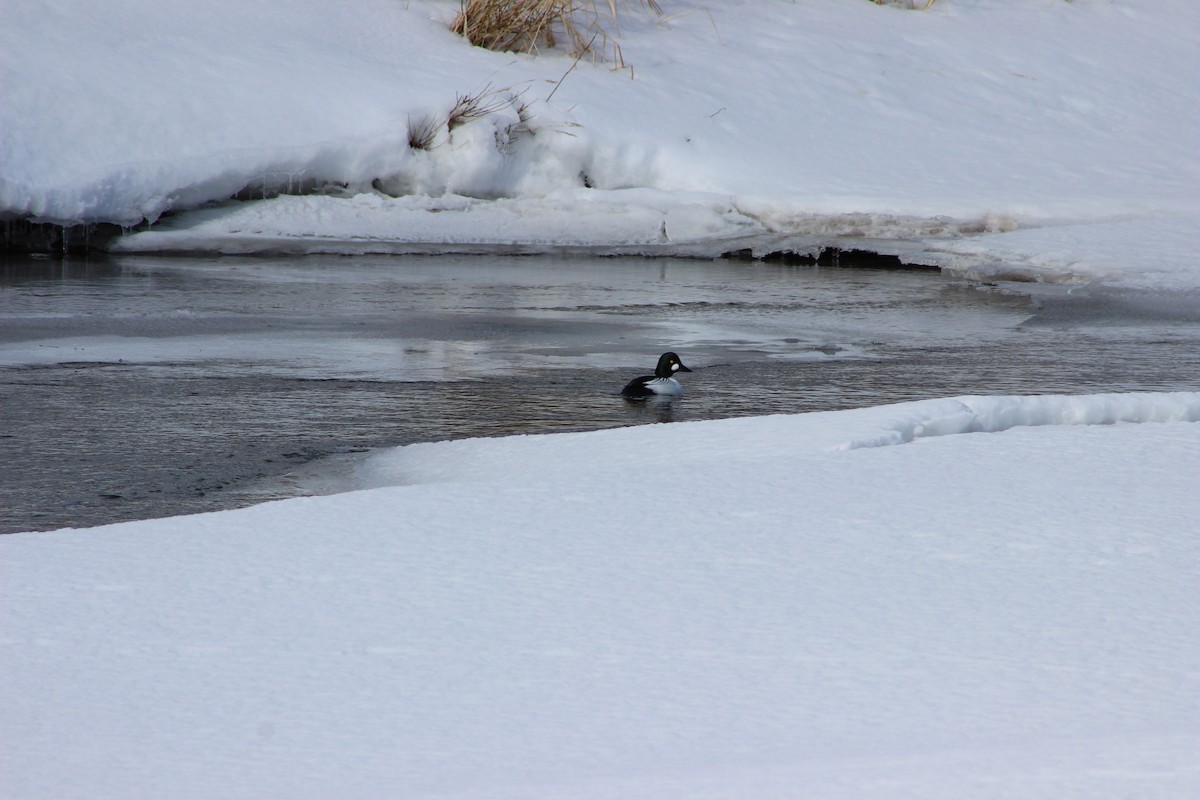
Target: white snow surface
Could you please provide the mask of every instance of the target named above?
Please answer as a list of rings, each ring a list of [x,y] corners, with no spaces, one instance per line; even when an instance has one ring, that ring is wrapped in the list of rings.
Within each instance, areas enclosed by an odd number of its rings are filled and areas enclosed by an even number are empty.
[[[55,798],[647,798],[1192,798],[1200,795],[1200,605],[1200,392],[1161,394],[953,398],[846,411],[647,426],[593,432],[418,444],[380,453],[360,465],[354,491],[195,516],[0,537],[0,787],[7,800]]]
[[[367,458],[336,495],[273,502],[241,510],[0,539],[0,798],[68,798],[753,798],[1192,798],[1200,796],[1200,492],[1200,392],[1059,397],[963,397],[847,411],[412,445]],[[1010,278],[1195,293],[1194,237],[1200,223],[1200,5],[1182,0],[941,0],[918,12],[853,0],[736,0],[708,5],[663,0],[663,20],[630,8],[621,19],[622,70],[550,50],[536,56],[483,52],[447,31],[457,0],[359,0],[351,12],[312,0],[92,4],[4,2],[0,21],[0,219],[156,225],[115,241],[118,251],[254,252],[587,251],[716,256],[728,250],[865,246],[984,280]],[[488,113],[412,150],[408,130],[445,117],[458,95],[483,92],[496,102]],[[108,343],[64,342],[90,359]]]
[[[194,7],[143,0],[101,5],[50,0],[5,5],[0,37],[0,215],[64,223],[108,221],[127,225],[229,198],[235,192],[337,185],[337,192],[230,204],[177,216],[114,244],[119,250],[388,252],[429,249],[560,249],[717,255],[726,250],[866,246],[981,277],[1163,287],[1198,284],[1191,240],[1200,224],[1200,6],[1188,0],[939,0],[921,12],[855,0],[733,0],[711,5],[665,0],[661,19],[630,3],[612,34],[624,63],[579,61],[560,48],[526,56],[476,49],[447,30],[458,0],[360,0],[349,14],[318,1],[216,0]],[[459,95],[485,93],[491,111],[451,131],[442,124]],[[411,149],[407,131],[434,122],[432,148]]]

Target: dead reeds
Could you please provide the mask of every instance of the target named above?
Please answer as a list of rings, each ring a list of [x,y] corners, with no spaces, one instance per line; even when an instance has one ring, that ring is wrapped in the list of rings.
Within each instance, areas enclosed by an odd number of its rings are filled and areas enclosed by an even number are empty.
[[[877,5],[888,5],[897,6],[912,10],[924,10],[930,8],[936,0],[871,0]]]
[[[543,47],[554,47],[562,36],[573,55],[589,54],[601,61],[618,26],[618,4],[617,0],[607,0],[602,4],[595,0],[461,0],[460,10],[451,27],[453,31],[466,37],[472,44],[496,51],[535,53]],[[662,13],[656,0],[636,0],[657,15]],[[619,60],[619,49],[613,41],[614,60]]]
[[[475,120],[484,119],[509,108],[514,108],[517,121],[505,128],[505,136],[511,133],[518,134],[531,131],[532,114],[523,96],[524,91],[514,92],[509,89],[495,89],[490,84],[476,91],[458,93],[449,111],[440,113],[432,112],[416,117],[409,116],[407,138],[409,148],[416,150],[432,150],[447,141],[449,136],[454,130]]]

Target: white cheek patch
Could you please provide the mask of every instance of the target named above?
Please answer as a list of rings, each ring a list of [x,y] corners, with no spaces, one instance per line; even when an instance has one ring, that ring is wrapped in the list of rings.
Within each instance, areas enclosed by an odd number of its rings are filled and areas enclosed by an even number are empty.
[[[672,363],[671,366],[671,371],[674,372],[679,370],[680,364],[678,363]]]

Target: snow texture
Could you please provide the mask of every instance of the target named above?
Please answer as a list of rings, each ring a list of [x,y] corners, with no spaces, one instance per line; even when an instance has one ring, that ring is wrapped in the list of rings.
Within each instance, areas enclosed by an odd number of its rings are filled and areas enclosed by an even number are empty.
[[[1200,95],[1200,5],[1184,0],[1147,4],[1101,0],[940,0],[921,12],[853,0],[731,0],[710,7],[667,1],[662,19],[631,6],[622,14],[618,40],[623,63],[580,61],[558,48],[536,56],[484,52],[446,30],[458,0],[363,0],[347,15],[314,0],[290,2],[286,14],[266,0],[217,0],[193,9],[143,0],[102,7],[50,0],[6,8],[0,43],[0,215],[66,223],[106,221],[128,225],[239,196],[285,196],[183,214],[114,244],[120,250],[255,252],[541,251],[577,247],[594,252],[646,252],[712,256],[731,249],[808,251],[825,246],[866,246],[981,278],[1107,283],[1160,288],[1196,285],[1191,239],[1200,222],[1200,120],[1191,101]],[[487,112],[452,129],[443,123],[460,95],[482,96]],[[429,147],[412,149],[409,134],[428,130]]]
[[[1190,798],[1200,793],[1200,686],[1196,588],[1200,583],[1200,393],[1048,397],[964,397],[858,410],[414,445],[379,454],[361,466],[358,491],[264,504],[248,509],[71,531],[0,537],[0,672],[0,782],[6,798],[644,798],[729,796],[763,798]]]
[[[0,538],[0,795],[7,800],[66,798],[647,798],[1193,798],[1200,795],[1200,629],[1195,608],[1200,577],[1200,393],[1061,397],[963,397],[848,411],[424,444],[374,454],[347,479],[353,491],[203,515]],[[85,3],[5,3],[0,26],[0,219],[156,225],[114,241],[117,251],[259,252],[582,251],[697,255],[854,245],[898,254],[979,280],[1036,280],[1155,290],[1190,303],[1199,283],[1192,239],[1200,221],[1200,5],[1187,1],[940,0],[920,13],[856,0],[734,0],[706,7],[664,1],[665,19],[627,12],[619,34],[626,70],[552,50],[534,57],[474,49],[447,30],[456,0],[360,0],[350,14],[315,0]],[[497,101],[488,113],[451,130],[440,123],[463,92]],[[410,148],[410,131],[430,125],[431,148]]]

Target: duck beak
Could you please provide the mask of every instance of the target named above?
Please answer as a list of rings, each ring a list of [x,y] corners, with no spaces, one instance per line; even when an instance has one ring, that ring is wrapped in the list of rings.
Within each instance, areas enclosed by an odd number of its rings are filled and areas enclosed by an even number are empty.
[[[676,363],[676,371],[683,372],[692,372],[692,370],[681,363]]]

